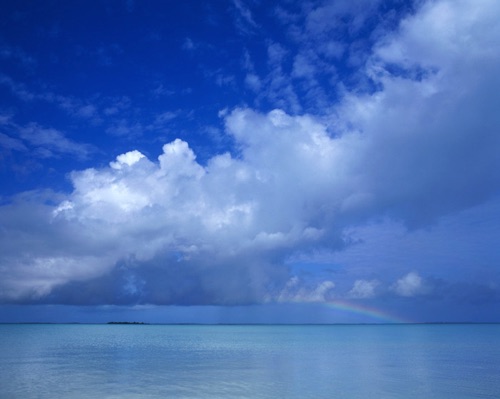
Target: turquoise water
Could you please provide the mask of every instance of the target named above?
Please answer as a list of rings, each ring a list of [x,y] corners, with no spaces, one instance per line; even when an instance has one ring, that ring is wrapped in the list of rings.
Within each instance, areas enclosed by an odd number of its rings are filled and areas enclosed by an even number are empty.
[[[249,398],[496,398],[500,398],[500,325],[348,325],[326,326],[174,326],[152,325],[0,325],[0,398]]]

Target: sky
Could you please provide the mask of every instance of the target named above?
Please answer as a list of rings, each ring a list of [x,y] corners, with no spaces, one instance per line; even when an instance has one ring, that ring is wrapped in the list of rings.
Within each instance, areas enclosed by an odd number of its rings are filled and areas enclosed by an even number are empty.
[[[21,1],[3,2],[0,23],[0,322],[101,322],[121,320],[160,323],[337,323],[408,322],[500,322],[500,2],[493,0],[296,0],[144,1]]]

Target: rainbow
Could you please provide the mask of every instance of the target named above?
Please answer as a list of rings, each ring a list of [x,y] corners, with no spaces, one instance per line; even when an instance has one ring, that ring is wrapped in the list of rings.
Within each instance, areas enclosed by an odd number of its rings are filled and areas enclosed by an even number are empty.
[[[394,315],[388,313],[375,308],[363,305],[355,304],[342,300],[336,300],[334,301],[330,301],[325,303],[326,306],[333,309],[357,314],[370,317],[380,322],[387,323],[410,323],[410,321]]]

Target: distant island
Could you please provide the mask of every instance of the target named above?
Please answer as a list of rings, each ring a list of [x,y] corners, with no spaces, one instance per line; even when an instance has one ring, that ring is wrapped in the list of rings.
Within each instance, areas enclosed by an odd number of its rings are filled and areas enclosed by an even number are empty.
[[[145,325],[150,323],[139,322],[135,322],[117,321],[112,321],[107,323],[107,324],[111,324],[128,325]]]

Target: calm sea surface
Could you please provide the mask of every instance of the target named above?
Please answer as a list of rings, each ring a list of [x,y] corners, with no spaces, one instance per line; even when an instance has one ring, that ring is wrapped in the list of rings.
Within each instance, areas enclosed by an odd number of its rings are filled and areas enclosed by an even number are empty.
[[[0,398],[219,398],[454,398],[500,398],[500,325],[348,325],[326,326],[173,326],[151,325],[0,325]]]

